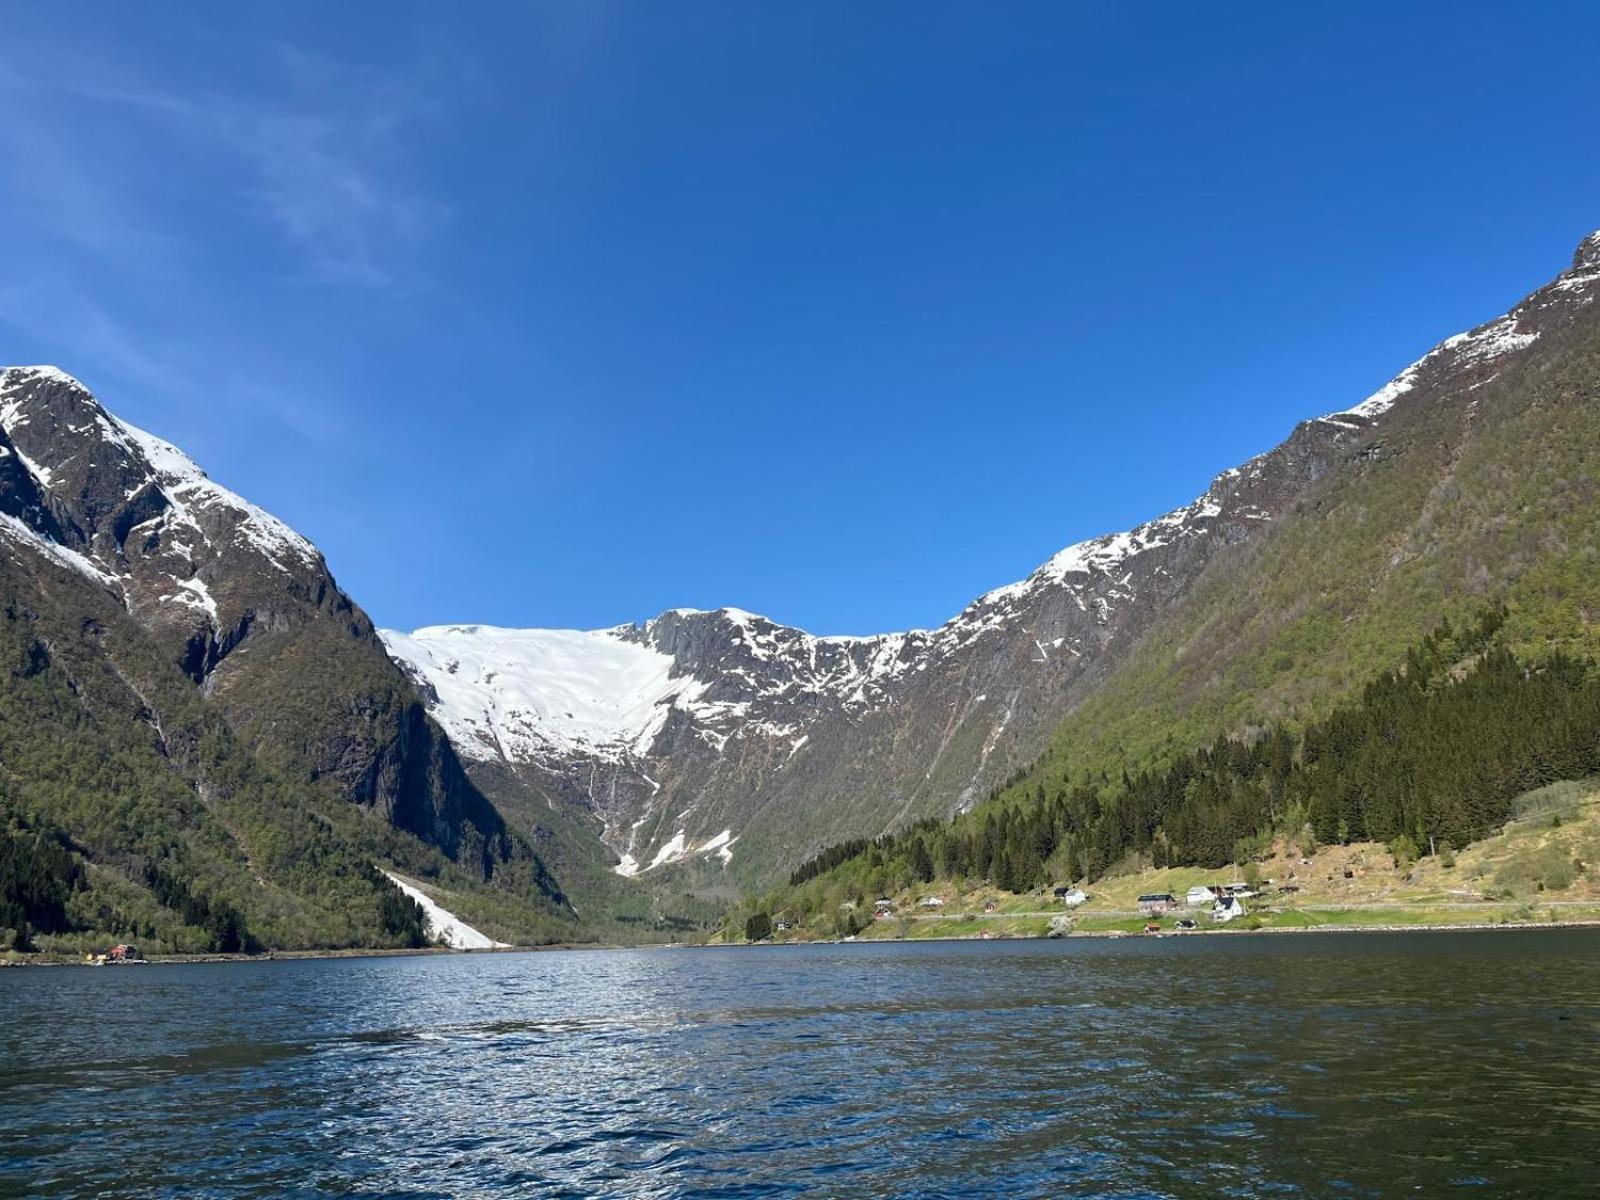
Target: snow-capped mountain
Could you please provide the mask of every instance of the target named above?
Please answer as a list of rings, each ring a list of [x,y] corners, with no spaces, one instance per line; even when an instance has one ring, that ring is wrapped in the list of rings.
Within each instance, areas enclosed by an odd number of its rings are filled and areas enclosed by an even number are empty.
[[[1557,376],[1592,343],[1600,288],[1600,233],[1583,240],[1571,268],[1507,314],[1442,343],[1361,404],[1299,425],[1283,445],[1220,475],[1191,503],[1135,529],[1068,546],[1026,578],[983,595],[938,628],[861,638],[818,637],[736,609],[670,611],[638,624],[600,631],[506,630],[459,624],[381,635],[338,586],[314,545],[259,508],[215,482],[171,445],[113,417],[72,377],[47,366],[0,371],[0,571],[22,621],[48,613],[57,629],[104,648],[104,669],[166,756],[191,773],[196,749],[164,724],[160,704],[141,699],[126,658],[149,642],[255,754],[348,797],[454,855],[481,861],[487,874],[520,835],[568,863],[598,864],[602,852],[587,832],[578,858],[566,858],[574,832],[591,828],[603,840],[612,870],[657,881],[676,862],[730,870],[741,883],[763,883],[830,843],[970,804],[1036,758],[1062,722],[1129,659],[1152,630],[1174,628],[1198,589],[1247,574],[1251,562],[1284,533],[1316,526],[1330,480],[1361,480],[1363,471],[1417,451],[1425,413],[1458,412],[1463,430],[1503,392],[1521,405],[1580,404],[1585,383],[1548,397],[1535,384]],[[1384,562],[1427,551],[1384,547]]]
[[[112,416],[79,381],[52,366],[0,369],[0,578],[21,581],[29,607],[66,619],[104,641],[107,671],[127,675],[115,658],[129,640],[100,613],[110,610],[130,622],[181,670],[251,748],[314,780],[333,781],[348,799],[382,812],[390,821],[448,851],[492,856],[504,849],[505,822],[465,776],[446,740],[424,713],[407,679],[386,656],[369,619],[337,585],[317,547],[275,517],[222,486],[173,445]],[[195,759],[194,749],[169,736],[152,701],[147,719],[169,760]]]
[[[15,464],[10,484],[0,483],[0,533],[12,542],[54,556],[118,595],[129,613],[187,635],[186,666],[198,682],[214,669],[251,622],[287,616],[276,606],[261,612],[263,596],[282,591],[290,609],[334,587],[318,550],[281,521],[213,481],[176,447],[108,414],[76,379],[51,366],[7,368],[0,375],[0,470],[7,458]]]
[[[442,626],[382,635],[392,654],[412,672],[461,755],[506,770],[547,802],[574,804],[598,814],[619,873],[632,874],[688,860],[732,862],[754,879],[793,864],[824,844],[970,804],[1039,754],[1051,732],[1160,617],[1182,601],[1216,559],[1237,562],[1336,467],[1385,453],[1381,432],[1398,408],[1448,401],[1465,403],[1548,330],[1570,324],[1600,289],[1600,232],[1582,242],[1571,269],[1500,318],[1443,342],[1364,402],[1299,426],[1281,446],[1217,477],[1196,501],[1134,529],[1069,546],[1021,581],[987,592],[940,628],[861,638],[816,637],[739,610],[672,610],[644,623],[590,632]]]
[[[1216,546],[1244,541],[1323,466],[1322,454],[1349,430],[1309,426],[1288,445],[1244,471],[1226,473],[1196,502],[1136,529],[1069,547],[1025,580],[990,591],[940,628],[857,638],[815,636],[738,609],[670,611],[644,623],[597,631],[513,630],[458,624],[382,635],[392,655],[408,666],[463,758],[509,766],[541,792],[589,806],[600,816],[623,875],[701,856],[735,860],[750,822],[792,808],[842,831],[872,834],[901,817],[969,802],[1028,758],[1073,687],[1180,589]]]

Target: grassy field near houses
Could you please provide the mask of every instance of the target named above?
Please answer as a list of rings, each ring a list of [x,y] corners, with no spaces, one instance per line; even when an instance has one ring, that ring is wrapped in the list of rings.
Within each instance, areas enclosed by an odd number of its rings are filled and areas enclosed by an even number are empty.
[[[1600,788],[1569,782],[1523,797],[1522,815],[1491,836],[1462,849],[1400,862],[1378,842],[1322,847],[1308,855],[1280,843],[1270,857],[1245,867],[1132,870],[1084,885],[1091,899],[1069,911],[1048,888],[1022,894],[940,882],[890,895],[893,911],[862,928],[858,940],[1049,936],[1053,919],[1070,916],[1070,935],[1142,933],[1150,923],[1175,932],[1180,919],[1194,920],[1197,932],[1535,924],[1600,920]],[[1206,907],[1189,908],[1182,903],[1191,887],[1247,880],[1260,880],[1244,916],[1219,926]],[[805,942],[818,936],[779,909],[772,940]],[[1169,892],[1180,902],[1174,910],[1156,917],[1140,913],[1139,896]]]

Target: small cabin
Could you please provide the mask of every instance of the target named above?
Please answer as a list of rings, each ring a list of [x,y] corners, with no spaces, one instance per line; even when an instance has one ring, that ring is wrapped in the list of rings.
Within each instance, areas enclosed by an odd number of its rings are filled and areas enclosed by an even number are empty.
[[[1186,895],[1186,904],[1192,907],[1202,906],[1212,904],[1222,892],[1218,885],[1195,885],[1189,889]]]
[[[121,962],[137,961],[143,958],[137,946],[129,944],[120,944],[111,948],[107,956],[110,961]]]
[[[1140,914],[1145,916],[1165,914],[1177,905],[1177,898],[1172,893],[1153,893],[1139,896],[1138,903]]]
[[[927,909],[935,909],[943,907],[944,903],[942,898],[935,896],[929,896],[920,901],[920,907]]]
[[[1064,906],[1071,908],[1082,904],[1091,898],[1088,894],[1077,887],[1065,890],[1058,889],[1056,894]]]

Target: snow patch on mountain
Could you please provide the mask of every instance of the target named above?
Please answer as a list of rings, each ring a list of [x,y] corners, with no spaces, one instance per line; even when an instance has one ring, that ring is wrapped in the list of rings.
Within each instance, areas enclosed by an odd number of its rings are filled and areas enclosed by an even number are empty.
[[[237,520],[235,536],[263,555],[281,571],[291,571],[287,558],[298,558],[302,564],[315,564],[321,556],[311,543],[279,519],[210,479],[194,461],[172,444],[116,418],[110,418],[105,433],[107,441],[115,441],[136,452],[146,462],[173,509],[176,521],[191,526],[204,540],[206,536],[190,508],[202,510],[215,506],[225,507]]]
[[[1456,370],[1472,368],[1524,349],[1539,339],[1538,331],[1521,328],[1525,308],[1520,306],[1510,313],[1475,329],[1446,338],[1421,358],[1409,365],[1377,392],[1353,407],[1321,418],[1325,423],[1346,424],[1341,418],[1354,417],[1372,420],[1386,413],[1398,399],[1415,388],[1422,373],[1427,369],[1446,366]],[[1557,292],[1585,285],[1595,273],[1575,270],[1566,274],[1552,286]]]
[[[468,924],[441,906],[418,888],[390,872],[384,871],[384,875],[423,910],[428,934],[434,941],[452,948],[464,950],[506,948],[509,944],[496,941]]]
[[[209,618],[214,626],[220,623],[217,605],[206,583],[197,577],[177,581],[178,591],[172,595],[161,597],[165,600],[173,600],[187,604],[205,613]]]
[[[641,867],[631,852],[622,854],[620,863],[612,868],[615,873],[624,877],[630,877],[674,863],[683,862],[695,857],[717,857],[726,867],[733,859],[733,844],[739,840],[730,829],[725,829],[698,845],[691,843],[685,830],[680,829],[657,850],[647,866]]]
[[[686,841],[686,835],[683,830],[679,830],[664,844],[659,848],[646,870],[652,870],[666,863],[677,861],[685,857],[687,852]]]
[[[0,534],[12,542],[26,546],[61,566],[76,572],[97,583],[115,589],[120,589],[120,580],[106,572],[86,557],[42,535],[17,518],[8,514],[0,514]]]
[[[704,854],[716,854],[725,865],[732,861],[732,846],[738,839],[732,835],[731,829],[725,829],[698,847],[697,853]]]

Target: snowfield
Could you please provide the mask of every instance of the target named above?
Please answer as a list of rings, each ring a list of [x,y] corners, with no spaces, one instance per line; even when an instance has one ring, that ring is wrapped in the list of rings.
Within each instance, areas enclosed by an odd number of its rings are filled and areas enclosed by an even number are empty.
[[[614,759],[630,753],[641,756],[668,715],[666,703],[693,681],[686,677],[672,678],[673,658],[644,645],[623,640],[616,631],[519,630],[477,625],[423,627],[413,633],[379,632],[392,655],[420,672],[439,697],[434,711],[459,753],[480,759],[522,761],[544,747]]]

